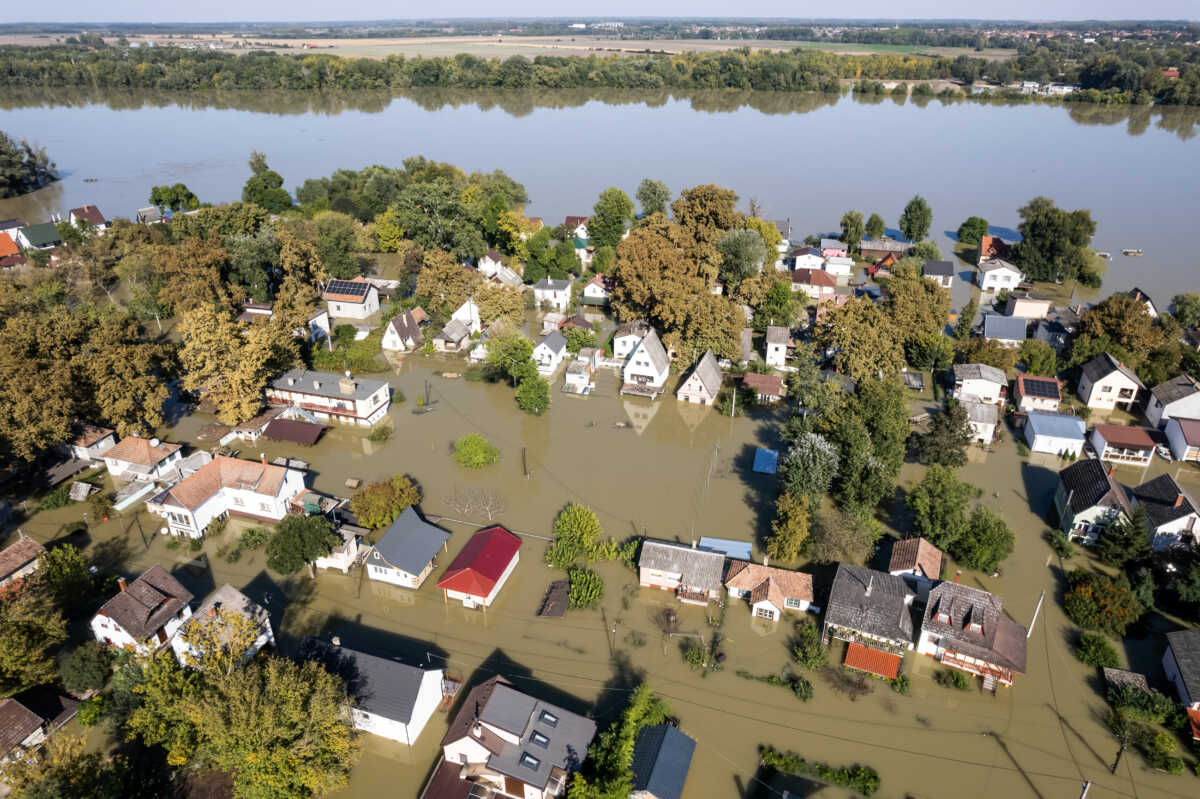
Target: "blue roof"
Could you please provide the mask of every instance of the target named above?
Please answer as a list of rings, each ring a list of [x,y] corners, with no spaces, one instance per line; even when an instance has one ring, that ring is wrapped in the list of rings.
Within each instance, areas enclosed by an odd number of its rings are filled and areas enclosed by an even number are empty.
[[[723,553],[729,558],[751,561],[752,545],[748,542],[710,537],[701,537],[699,544],[699,549]]]
[[[419,575],[432,560],[437,551],[442,548],[450,536],[449,533],[423,520],[410,505],[396,518],[373,548],[388,564],[414,575]]]
[[[993,314],[984,314],[984,337],[1008,340],[1024,341],[1027,337],[1027,328],[1028,320],[1023,317],[1016,317]]]
[[[639,733],[635,743],[632,765],[635,792],[644,791],[658,799],[680,799],[695,749],[695,741],[670,725],[662,724],[643,728]]]
[[[776,474],[777,470],[778,452],[774,450],[762,448],[756,449],[753,466],[753,471],[757,473],[770,474]]]
[[[1060,438],[1083,440],[1085,436],[1086,425],[1081,418],[1073,415],[1038,412],[1029,412],[1027,424],[1031,427],[1034,434]]]

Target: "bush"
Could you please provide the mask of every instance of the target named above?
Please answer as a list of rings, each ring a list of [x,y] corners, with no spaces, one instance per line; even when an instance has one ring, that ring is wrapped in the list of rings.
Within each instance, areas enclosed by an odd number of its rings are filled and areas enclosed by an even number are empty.
[[[1141,601],[1133,591],[1128,578],[1124,573],[1113,576],[1098,572],[1075,569],[1066,574],[1069,587],[1064,597],[1063,607],[1068,617],[1083,629],[1104,632],[1116,637],[1123,637],[1127,627],[1138,619],[1144,611]]]
[[[239,547],[246,549],[258,549],[266,545],[271,536],[271,531],[265,528],[259,527],[253,527],[244,531],[239,541]]]
[[[59,665],[59,673],[63,686],[74,693],[81,694],[91,690],[99,690],[103,689],[111,673],[111,655],[93,639],[85,642],[60,658]]]
[[[105,695],[98,695],[79,703],[77,717],[82,727],[91,727],[97,724],[108,713],[110,702]]]
[[[814,620],[808,616],[796,621],[793,630],[793,635],[789,642],[793,661],[805,669],[814,670],[825,666],[828,659],[828,651],[821,641],[821,634]]]
[[[1107,637],[1101,634],[1085,632],[1082,633],[1074,651],[1076,658],[1087,665],[1097,668],[1114,668],[1118,666],[1118,655],[1115,649]]]
[[[373,428],[368,436],[368,440],[374,443],[383,443],[389,440],[393,436],[393,431],[391,427],[387,425],[378,425]]]
[[[52,510],[68,506],[72,501],[69,495],[71,483],[69,481],[62,484],[44,496],[38,506],[37,511]]]
[[[572,569],[568,571],[569,584],[569,604],[571,608],[586,609],[592,609],[598,607],[603,597],[603,580],[596,573],[586,569]]]
[[[970,690],[973,679],[964,672],[954,669],[947,669],[936,674],[935,679],[939,684],[949,688],[953,688],[962,691]]]
[[[706,650],[702,643],[696,639],[689,639],[683,650],[683,656],[686,663],[694,670],[699,671],[704,669],[707,663],[707,655]]]
[[[873,768],[857,764],[847,767],[835,767],[819,761],[807,761],[794,752],[781,752],[769,745],[762,745],[760,749],[760,760],[763,765],[786,774],[800,775],[807,774],[826,782],[845,787],[864,796],[870,796],[879,790],[881,782],[879,775]]]
[[[603,531],[598,518],[590,508],[576,503],[570,503],[556,517],[553,528],[555,537],[544,555],[545,563],[559,569],[568,570],[581,558],[585,560],[605,560],[612,559],[610,549],[615,553],[616,545],[613,541],[601,542],[599,537]]]
[[[776,675],[756,675],[746,671],[740,670],[735,673],[740,678],[762,682],[772,685],[789,688],[799,701],[809,701],[813,696],[813,687],[811,682],[802,675],[791,674],[784,677]]]
[[[889,681],[893,692],[903,695],[908,695],[911,688],[910,681],[907,675],[902,674]]]
[[[475,433],[471,433],[458,439],[454,445],[454,461],[465,468],[479,468],[496,463],[500,455],[500,450],[483,437]]]
[[[1153,689],[1146,690],[1130,685],[1111,686],[1106,697],[1111,706],[1127,717],[1150,723],[1162,724],[1175,713],[1176,703],[1160,692]]]
[[[1030,454],[1030,450],[1028,446],[1022,441],[1018,440],[1016,443],[1016,448],[1019,456],[1023,458],[1027,458]]]
[[[1074,547],[1067,534],[1059,529],[1053,529],[1046,532],[1045,536],[1048,542],[1054,551],[1060,558],[1067,559],[1071,558],[1074,553]]]

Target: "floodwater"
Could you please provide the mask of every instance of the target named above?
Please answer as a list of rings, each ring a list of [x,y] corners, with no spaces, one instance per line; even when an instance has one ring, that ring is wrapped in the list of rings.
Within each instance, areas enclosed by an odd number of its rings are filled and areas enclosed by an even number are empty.
[[[204,544],[211,570],[185,568],[195,552],[167,549],[152,516],[125,516],[95,527],[96,548],[131,574],[159,561],[175,571],[199,597],[228,580],[268,607],[285,652],[306,635],[339,635],[346,645],[444,662],[449,672],[475,681],[501,671],[520,688],[605,720],[625,701],[629,687],[643,676],[671,704],[685,731],[699,742],[684,798],[775,796],[794,784],[757,782],[757,746],[767,743],[835,764],[865,763],[880,771],[883,796],[960,797],[965,786],[980,797],[1075,797],[1083,780],[1093,780],[1090,797],[1194,797],[1196,777],[1155,774],[1129,753],[1114,776],[1108,772],[1118,746],[1099,721],[1104,706],[1093,672],[1075,661],[1068,646],[1070,628],[1057,602],[1059,564],[1041,538],[1058,460],[1018,459],[1011,438],[992,452],[975,451],[960,476],[986,489],[983,501],[1002,515],[1017,535],[1017,548],[998,578],[966,572],[960,579],[998,593],[1013,619],[1028,625],[1042,589],[1047,597],[1029,643],[1029,672],[995,696],[942,688],[932,681],[933,661],[909,653],[904,666],[912,681],[911,696],[898,696],[882,683],[852,703],[814,674],[815,699],[802,704],[785,689],[737,678],[736,671],[773,674],[786,664],[788,628],[752,620],[745,603],[731,600],[723,623],[725,669],[703,677],[687,669],[680,655],[681,637],[668,638],[655,620],[665,606],[679,610],[678,633],[712,635],[704,609],[677,605],[667,594],[638,588],[635,574],[614,563],[597,566],[607,585],[602,611],[571,612],[559,620],[534,616],[547,584],[563,576],[542,565],[543,541],[559,508],[573,500],[595,508],[607,534],[620,539],[635,533],[687,542],[705,535],[755,541],[771,514],[772,478],[749,473],[752,449],[774,444],[779,418],[771,415],[732,419],[667,398],[652,402],[617,398],[615,374],[601,374],[597,393],[584,399],[555,394],[552,409],[541,418],[518,412],[507,387],[440,378],[444,370],[461,371],[461,364],[416,356],[401,362],[387,378],[407,399],[389,412],[395,434],[386,444],[372,444],[362,431],[335,427],[312,450],[286,444],[247,445],[244,457],[288,455],[311,461],[316,489],[344,495],[346,477],[374,480],[403,471],[423,487],[422,510],[453,532],[449,551],[424,587],[417,592],[371,583],[358,572],[283,579],[266,571],[261,551],[230,565],[215,554],[223,540]],[[505,507],[496,519],[524,536],[520,565],[487,613],[445,605],[434,584],[443,567],[485,518],[460,503],[463,497],[494,499]],[[369,736],[344,796],[416,796],[435,761],[449,717],[438,714],[412,749]],[[474,472],[460,469],[449,456],[450,441],[476,431],[502,448],[500,463]],[[1146,639],[1129,638],[1124,655],[1131,666],[1160,681],[1161,632],[1172,624],[1156,616]],[[33,517],[24,529],[46,542],[81,512],[78,506]],[[212,418],[197,414],[162,432],[167,440],[190,442]],[[1195,491],[1200,470],[1159,463],[1152,470],[1169,469]],[[427,391],[435,410],[418,416],[411,411]],[[921,467],[907,465],[901,483],[918,480]],[[247,525],[237,520],[223,535],[229,540]],[[1146,478],[1132,470],[1120,478],[1131,485]]]
[[[146,203],[152,185],[183,181],[205,201],[222,202],[239,198],[250,150],[264,151],[292,190],[307,178],[376,163],[395,165],[418,153],[474,170],[502,169],[526,185],[531,199],[528,212],[554,222],[569,214],[586,214],[603,188],[614,184],[632,194],[643,177],[662,178],[673,190],[713,181],[760,200],[770,218],[791,218],[795,235],[835,230],[845,209],[880,213],[893,228],[908,198],[920,193],[934,209],[931,233],[948,256],[957,226],[969,215],[985,216],[1001,235],[1013,236],[1019,207],[1036,195],[1049,195],[1065,208],[1090,208],[1097,223],[1096,248],[1114,254],[1104,285],[1109,292],[1138,285],[1165,305],[1171,295],[1197,288],[1191,263],[1193,220],[1200,190],[1188,175],[1200,174],[1200,149],[1195,141],[1198,109],[1064,105],[1002,106],[809,94],[715,92],[684,95],[634,91],[486,92],[436,89],[399,96],[375,93],[338,95],[109,93],[52,90],[0,98],[6,133],[44,145],[64,173],[64,180],[25,199],[0,201],[0,218],[16,216],[36,221],[84,203],[97,203],[108,216],[129,216]],[[1140,260],[1119,256],[1122,248],[1143,248]]]

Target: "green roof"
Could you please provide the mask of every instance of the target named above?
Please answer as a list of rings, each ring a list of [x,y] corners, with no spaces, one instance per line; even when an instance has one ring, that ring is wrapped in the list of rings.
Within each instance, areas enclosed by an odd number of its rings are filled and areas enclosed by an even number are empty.
[[[588,247],[588,240],[576,237],[573,240],[573,244],[576,249],[580,249]]]
[[[21,235],[34,247],[45,247],[61,243],[61,237],[55,223],[47,222],[28,226],[20,231]]]

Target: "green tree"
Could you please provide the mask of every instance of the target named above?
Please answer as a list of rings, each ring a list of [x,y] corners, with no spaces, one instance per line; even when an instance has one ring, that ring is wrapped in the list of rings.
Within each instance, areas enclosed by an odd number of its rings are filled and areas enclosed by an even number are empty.
[[[971,499],[979,492],[976,487],[957,478],[951,468],[940,463],[934,463],[926,471],[920,482],[906,496],[906,505],[913,515],[913,532],[946,551],[966,532],[969,522],[968,506]]]
[[[718,273],[727,293],[734,292],[743,280],[756,274],[762,269],[768,255],[762,236],[757,231],[745,229],[727,231],[718,241],[717,248],[721,256],[721,264]]]
[[[973,326],[975,317],[978,311],[979,304],[978,295],[972,294],[971,298],[961,311],[954,328],[954,337],[960,341],[967,339]]]
[[[926,464],[939,464],[955,468],[964,465],[967,461],[967,451],[974,436],[965,408],[956,401],[939,413],[934,419],[928,432],[915,438],[915,453],[920,461]]]
[[[827,503],[815,508],[811,533],[807,542],[806,551],[816,563],[835,563],[840,562],[863,563],[877,538],[876,527]]]
[[[533,343],[518,333],[511,333],[502,336],[490,337],[487,341],[486,363],[504,377],[515,387],[519,382],[518,378],[529,374],[529,368],[532,364]]]
[[[928,233],[932,219],[931,209],[925,199],[919,195],[915,195],[905,207],[900,218],[899,227],[905,239],[914,243],[922,241]]]
[[[312,221],[315,248],[320,259],[332,278],[349,279],[359,276],[362,271],[356,252],[358,248],[358,227],[353,218],[346,214],[326,210],[316,215]]]
[[[805,549],[811,531],[810,524],[809,500],[806,496],[793,494],[785,491],[778,496],[776,503],[776,517],[771,524],[771,535],[767,537],[765,544],[766,553],[774,561],[786,563],[796,563]]]
[[[361,524],[371,529],[376,530],[389,526],[405,509],[420,502],[421,497],[419,488],[412,479],[407,476],[398,474],[387,479],[370,484],[355,494],[350,501],[350,508]]]
[[[1138,505],[1133,511],[1131,517],[1109,526],[1102,534],[1098,543],[1097,553],[1102,562],[1108,565],[1123,568],[1130,564],[1140,563],[1148,559],[1151,553],[1151,541],[1150,524],[1144,505]]]
[[[292,198],[282,187],[283,179],[280,174],[268,168],[265,156],[255,150],[251,156],[249,164],[252,172],[242,191],[242,202],[255,204],[271,213],[278,213],[292,206]]]
[[[132,690],[138,701],[128,714],[125,724],[125,731],[129,738],[138,738],[147,746],[161,746],[165,752],[168,765],[177,767],[186,765],[195,755],[201,739],[192,713],[201,700],[202,681],[199,672],[181,669],[170,651],[162,651],[143,660],[135,661],[136,683]]]
[[[926,336],[910,342],[906,347],[906,354],[909,364],[919,369],[930,370],[939,370],[947,368],[952,362],[955,355],[954,342],[942,333]]]
[[[566,332],[567,348],[568,352],[572,354],[577,354],[582,348],[589,347],[594,348],[598,346],[598,339],[595,331],[587,328],[572,327]]]
[[[1097,633],[1083,632],[1080,637],[1074,651],[1076,658],[1085,664],[1097,668],[1115,668],[1119,666],[1118,654],[1107,637]]]
[[[57,179],[58,175],[55,163],[51,161],[42,148],[36,148],[24,140],[19,143],[0,130],[0,199],[19,196],[36,190]]]
[[[768,253],[774,256],[778,251],[778,245],[784,240],[776,222],[765,220],[755,216],[749,216],[744,221],[745,229],[759,232]]]
[[[111,674],[112,655],[94,640],[88,640],[61,656],[58,661],[59,673],[63,686],[75,693],[81,694],[91,690],[100,690],[104,688]]]
[[[793,662],[808,670],[817,670],[825,667],[828,659],[828,649],[822,640],[822,635],[813,618],[809,616],[803,616],[794,623],[792,636],[789,641],[789,647]]]
[[[940,260],[942,256],[938,246],[933,240],[925,240],[916,243],[913,247],[911,256],[921,261]]]
[[[1057,354],[1049,343],[1040,339],[1026,339],[1019,348],[1019,360],[1023,363],[1028,374],[1042,376],[1054,376],[1057,371]]]
[[[1127,576],[1123,573],[1113,576],[1097,572],[1074,569],[1067,573],[1068,588],[1064,596],[1063,607],[1069,618],[1085,630],[1100,631],[1119,638],[1124,636],[1127,627],[1137,621],[1145,609],[1138,600],[1131,587]]]
[[[556,517],[553,527],[555,537],[545,552],[545,562],[557,569],[568,570],[581,559],[586,561],[599,544],[602,528],[597,516],[590,508],[576,503],[570,503]]]
[[[977,506],[973,511],[963,534],[951,544],[948,551],[955,561],[969,568],[985,572],[994,572],[1013,550],[1015,542],[1014,536],[1002,519],[987,508]]]
[[[998,341],[986,339],[979,337],[961,339],[957,342],[955,359],[956,363],[977,363],[989,365],[1006,372],[1015,366],[1018,355],[1017,350],[1005,346]]]
[[[970,216],[961,224],[957,231],[956,236],[959,243],[979,245],[982,237],[987,234],[989,227],[987,220],[977,216]]]
[[[215,607],[211,615],[194,617],[180,630],[185,646],[182,650],[185,665],[198,670],[211,680],[225,679],[245,663],[254,644],[262,631],[256,618],[240,609],[229,607]]]
[[[580,568],[572,568],[568,570],[569,588],[569,595],[568,599],[570,607],[580,609],[592,609],[598,607],[603,597],[604,584],[601,577],[591,570]]]
[[[891,322],[891,326],[902,345],[906,347],[917,341],[942,334],[948,318],[950,305],[950,292],[937,283],[922,276],[918,265],[911,259],[903,259],[894,270],[894,276],[888,284],[888,297],[884,305]]]
[[[811,503],[816,504],[829,490],[838,472],[840,461],[839,449],[819,433],[807,432],[800,435],[782,458],[778,469],[780,482],[786,492],[798,496],[805,496]]]
[[[454,442],[454,460],[462,467],[475,469],[496,463],[499,458],[500,450],[483,437],[475,433],[470,433],[460,438]]]
[[[169,395],[166,377],[173,362],[169,348],[148,340],[142,324],[131,317],[106,316],[90,331],[86,348],[75,358],[75,365],[87,381],[90,397],[97,407],[99,417],[113,426],[121,436],[157,429],[163,422],[163,407]]]
[[[1174,295],[1171,302],[1171,313],[1183,328],[1189,329],[1200,325],[1200,291]]]
[[[671,708],[653,693],[648,683],[641,683],[632,691],[628,704],[618,720],[599,733],[587,752],[588,774],[577,770],[573,775],[568,795],[573,798],[616,799],[629,796],[633,789],[632,765],[636,740],[642,728],[667,722],[672,716]]]
[[[113,768],[103,760],[99,752],[89,751],[82,736],[74,736],[63,730],[48,738],[43,746],[23,750],[21,756],[7,760],[0,768],[0,774],[11,791],[8,795],[13,799],[56,799],[60,797],[72,797],[104,799],[136,795],[131,793],[117,793],[108,791]]]
[[[1099,278],[1095,274],[1086,251],[1096,230],[1095,224],[1088,210],[1067,211],[1056,207],[1054,201],[1046,197],[1036,197],[1018,211],[1022,221],[1017,227],[1023,239],[1015,245],[1015,262],[1031,279],[1048,281],[1078,278],[1083,282],[1099,284]]]
[[[31,580],[47,592],[60,607],[70,610],[87,601],[92,589],[92,579],[87,561],[79,550],[71,544],[64,544],[50,548],[38,556],[39,566]]]
[[[549,384],[545,379],[532,375],[521,380],[516,389],[515,398],[518,406],[523,412],[534,415],[540,415],[549,409],[551,401]]]
[[[872,213],[867,220],[865,227],[865,232],[867,237],[873,240],[879,240],[886,234],[886,226],[882,217],[877,213]]]
[[[633,203],[625,192],[615,187],[610,187],[602,191],[593,209],[593,214],[588,221],[587,228],[589,243],[600,246],[616,247],[624,234],[627,224],[633,220],[634,214]]]
[[[670,189],[662,181],[646,178],[641,181],[636,193],[636,198],[641,207],[643,217],[647,217],[657,213],[665,214],[668,203],[671,197]]]
[[[287,516],[277,527],[266,548],[268,567],[277,573],[285,575],[294,573],[304,566],[308,565],[310,577],[314,576],[311,563],[316,559],[328,555],[333,547],[340,544],[340,539],[333,533],[331,524],[321,516]]]
[[[850,252],[857,252],[864,235],[864,224],[862,214],[854,209],[843,214],[840,221],[841,231],[841,238]]]
[[[67,636],[66,622],[49,595],[35,586],[27,586],[6,597],[0,604],[0,696],[6,697],[25,689],[53,681],[57,671],[55,659],[52,652]]]
[[[756,330],[763,333],[768,326],[791,327],[795,320],[799,311],[797,298],[795,293],[791,291],[790,283],[785,279],[773,279],[764,296],[755,311],[753,323]]]
[[[187,188],[185,184],[179,182],[172,185],[153,186],[149,198],[149,203],[154,206],[167,208],[173,211],[189,211],[199,208],[200,202],[196,195]]]
[[[831,309],[818,324],[815,339],[818,346],[834,351],[833,364],[836,370],[856,381],[881,373],[896,376],[904,365],[903,349],[898,331],[884,308],[863,297],[852,299],[840,308]]]

